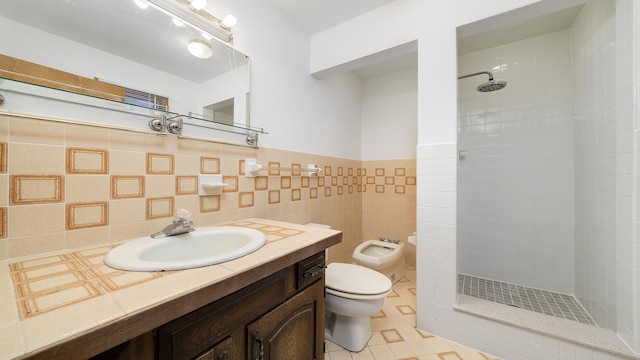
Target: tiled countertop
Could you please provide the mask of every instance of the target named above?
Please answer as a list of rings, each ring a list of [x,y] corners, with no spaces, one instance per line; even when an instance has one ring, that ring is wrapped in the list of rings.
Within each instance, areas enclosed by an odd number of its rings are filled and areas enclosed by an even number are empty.
[[[267,234],[267,244],[256,252],[228,262],[189,270],[166,272],[125,272],[112,269],[102,263],[103,257],[114,245],[39,256],[30,258],[0,262],[0,359],[26,358],[78,339],[85,340],[94,333],[98,336],[107,336],[111,333],[126,337],[134,337],[152,329],[143,327],[155,326],[172,319],[162,319],[161,305],[178,306],[185,314],[316,253],[339,242],[342,236],[339,231],[262,219],[247,219],[224,224],[256,228]],[[206,295],[200,302],[191,300],[186,306],[179,303],[182,298],[196,291]],[[147,318],[144,326],[136,318]],[[132,334],[120,335],[125,329]],[[123,339],[114,339],[116,346]]]

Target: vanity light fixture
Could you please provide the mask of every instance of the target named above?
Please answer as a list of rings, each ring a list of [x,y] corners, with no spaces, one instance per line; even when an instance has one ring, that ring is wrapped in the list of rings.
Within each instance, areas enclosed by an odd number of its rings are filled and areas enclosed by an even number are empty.
[[[228,13],[220,23],[221,27],[222,27],[228,30],[237,23],[237,18],[234,16]]]
[[[199,58],[204,59],[210,58],[213,54],[213,50],[211,46],[207,41],[200,39],[192,39],[187,46],[188,51],[194,56]]]
[[[146,9],[150,6],[149,5],[145,0],[134,0],[134,2],[139,8],[144,9]]]
[[[207,0],[191,0],[190,2],[190,6],[194,11],[198,11],[206,7],[207,5]]]

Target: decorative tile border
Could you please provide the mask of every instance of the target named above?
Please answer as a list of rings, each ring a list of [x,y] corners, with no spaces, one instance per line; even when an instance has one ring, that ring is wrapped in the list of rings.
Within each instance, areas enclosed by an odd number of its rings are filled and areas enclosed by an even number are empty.
[[[395,329],[389,329],[387,330],[380,330],[380,332],[384,339],[386,343],[404,342],[404,339],[400,333]]]
[[[291,192],[291,200],[293,201],[297,201],[301,200],[301,190],[299,189],[293,189]]]
[[[239,190],[239,177],[237,176],[223,176],[222,178],[222,182],[228,184],[228,186],[224,187],[223,188],[223,192],[238,192]]]
[[[176,195],[189,195],[198,194],[198,176],[176,176]]]
[[[309,193],[310,197],[310,199],[316,199],[318,196],[318,189],[316,188],[311,188]]]
[[[271,176],[276,176],[280,175],[280,171],[276,170],[269,170],[268,174]],[[269,162],[268,165],[268,167],[281,167],[280,162]]]
[[[238,226],[256,229],[264,233],[267,237],[267,242],[273,242],[288,238],[288,237],[295,236],[305,233],[304,231],[293,229],[276,226],[248,221],[238,221],[228,225],[234,226]]]
[[[270,190],[268,193],[268,203],[271,204],[276,204],[280,203],[280,190]]]
[[[146,220],[171,217],[172,217],[174,210],[174,197],[163,197],[161,198],[151,198],[147,199],[146,204]]]
[[[104,150],[77,148],[67,148],[66,161],[66,172],[69,174],[108,174],[109,170],[109,155],[108,151]]]
[[[105,226],[109,224],[108,218],[109,212],[109,207],[108,202],[95,202],[93,203],[83,203],[67,204],[66,209],[66,230],[72,230],[92,227]]]
[[[255,179],[255,189],[256,191],[261,190],[268,190],[268,177],[266,176],[257,176]]]
[[[221,206],[220,195],[213,195],[209,196],[200,196],[200,213],[211,212],[221,211]]]
[[[147,153],[146,162],[146,174],[159,174],[170,175],[174,174],[174,154],[169,154]]]
[[[63,201],[64,197],[64,176],[54,175],[10,175],[10,205],[17,205],[40,204],[47,203],[58,203]]]
[[[145,176],[138,176],[130,175],[132,176],[122,175],[111,175],[111,199],[137,198],[144,197],[145,193]]]
[[[254,192],[240,192],[239,195],[239,206],[240,208],[253,207],[254,205]]]
[[[301,169],[301,164],[297,163],[292,163],[291,166],[292,169]],[[292,176],[301,176],[302,174],[300,170],[292,170]]]
[[[7,236],[8,229],[7,228],[7,208],[5,207],[0,207],[0,239],[2,238],[6,238]]]
[[[24,319],[87,300],[169,274],[172,272],[130,272],[115,270],[104,265],[103,260],[104,255],[116,245],[72,252],[64,254],[17,262],[9,264],[18,304],[20,318]]]
[[[280,188],[283,189],[290,189],[291,187],[291,177],[289,176],[281,176],[280,179]]]
[[[0,142],[0,173],[5,173],[7,172],[7,168],[8,148],[8,144],[5,142]]]
[[[215,157],[201,157],[200,160],[200,173],[203,174],[220,174],[220,159]]]

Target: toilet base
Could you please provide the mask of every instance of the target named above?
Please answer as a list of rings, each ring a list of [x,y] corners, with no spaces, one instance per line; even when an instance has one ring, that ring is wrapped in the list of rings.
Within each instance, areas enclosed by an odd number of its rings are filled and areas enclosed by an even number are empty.
[[[377,269],[377,271],[381,272],[391,280],[393,284],[394,284],[401,279],[406,275],[407,269],[405,262],[404,253],[400,259],[390,266],[386,268],[381,269]]]
[[[338,345],[352,352],[359,352],[364,348],[371,337],[372,333],[370,321],[370,317],[353,317],[338,315],[332,313],[328,313],[326,318],[325,331],[325,339],[329,340]]]

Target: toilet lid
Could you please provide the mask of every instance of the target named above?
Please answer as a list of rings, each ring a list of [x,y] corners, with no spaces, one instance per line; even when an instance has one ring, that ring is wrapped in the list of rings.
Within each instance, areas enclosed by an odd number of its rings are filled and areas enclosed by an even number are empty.
[[[392,284],[389,278],[377,271],[358,265],[342,263],[330,263],[325,270],[325,287],[341,292],[362,295],[373,295],[386,293],[391,289]]]

